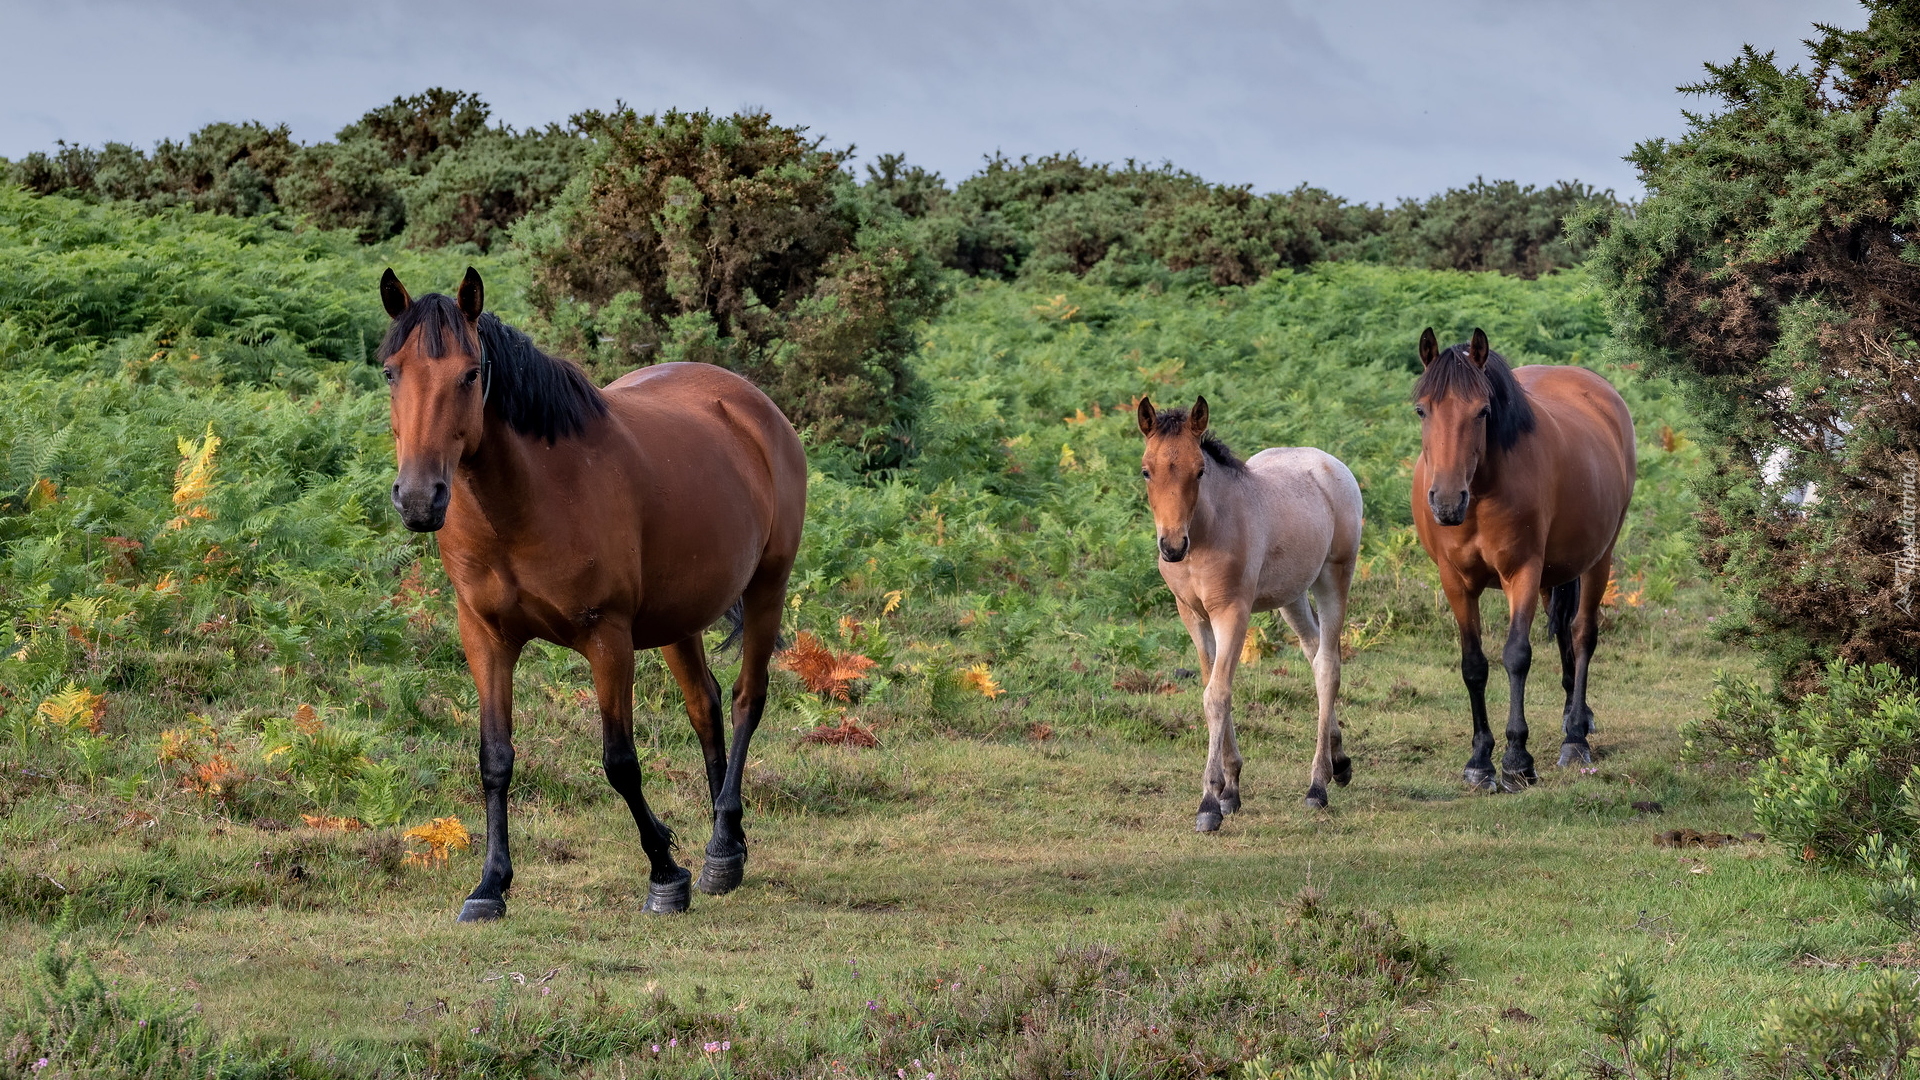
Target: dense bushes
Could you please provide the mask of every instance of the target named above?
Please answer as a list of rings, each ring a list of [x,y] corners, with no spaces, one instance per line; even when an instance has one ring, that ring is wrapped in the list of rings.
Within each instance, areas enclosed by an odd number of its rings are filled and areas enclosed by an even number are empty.
[[[720,118],[704,112],[641,116],[626,109],[574,118],[595,144],[580,171],[551,212],[521,230],[534,265],[532,301],[574,354],[598,360],[604,375],[663,360],[701,360],[741,370],[768,392],[794,422],[824,441],[875,447],[908,404],[907,354],[915,347],[915,327],[937,304],[935,271],[891,214],[870,214],[842,167],[847,155],[759,113]]]
[[[1920,468],[1920,347],[1912,330],[1920,309],[1920,254],[1909,241],[1920,222],[1920,21],[1912,4],[1868,0],[1869,24],[1861,31],[1819,28],[1811,68],[1784,68],[1751,48],[1691,89],[1716,100],[1718,111],[1692,115],[1684,138],[1643,142],[1632,155],[1651,195],[1635,212],[1589,221],[1603,236],[1595,261],[1630,359],[1683,385],[1707,435],[1714,468],[1700,485],[1706,560],[1733,586],[1732,631],[1764,647],[1795,688],[1806,689],[1828,657],[1920,673],[1920,624],[1912,605],[1914,475]]]
[[[434,88],[375,109],[337,133],[334,141],[301,147],[284,125],[215,123],[191,134],[183,144],[164,139],[150,155],[126,144],[108,143],[98,150],[61,143],[54,153],[34,152],[5,167],[5,181],[39,194],[56,193],[135,202],[155,209],[177,206],[244,217],[284,211],[326,228],[348,229],[368,244],[402,234],[418,247],[468,243],[487,251],[499,232],[530,211],[545,206],[564,186],[579,155],[583,140],[553,124],[543,131],[488,126],[489,107],[475,95]]]
[[[1392,209],[1352,203],[1307,184],[1273,195],[1254,195],[1250,187],[1212,184],[1170,165],[1115,167],[1084,162],[1074,153],[1013,161],[997,155],[949,193],[940,179],[890,156],[868,168],[867,194],[920,221],[927,245],[945,264],[973,275],[1011,277],[1023,273],[1070,273],[1116,284],[1187,272],[1217,286],[1246,285],[1281,267],[1299,268],[1324,260],[1379,262],[1436,269],[1489,270],[1529,277],[1573,265],[1585,256],[1583,243],[1565,238],[1562,223],[1576,210],[1589,204],[1616,207],[1612,195],[1567,182],[1542,190],[1506,182],[1472,184],[1423,201],[1405,200]]]

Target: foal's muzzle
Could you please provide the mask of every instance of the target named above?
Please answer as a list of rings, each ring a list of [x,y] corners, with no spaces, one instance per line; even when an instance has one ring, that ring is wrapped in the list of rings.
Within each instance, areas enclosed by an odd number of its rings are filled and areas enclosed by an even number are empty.
[[[407,482],[403,480],[395,483],[392,490],[392,501],[407,528],[417,532],[431,532],[439,530],[444,524],[446,512],[450,499],[450,485],[444,480]]]
[[[1158,544],[1161,557],[1164,561],[1177,563],[1185,559],[1190,549],[1190,537],[1182,536],[1177,544],[1165,538],[1160,538]]]
[[[1443,498],[1437,490],[1430,489],[1428,499],[1430,511],[1438,524],[1445,526],[1455,526],[1464,522],[1470,499],[1470,492],[1462,490],[1450,499]]]

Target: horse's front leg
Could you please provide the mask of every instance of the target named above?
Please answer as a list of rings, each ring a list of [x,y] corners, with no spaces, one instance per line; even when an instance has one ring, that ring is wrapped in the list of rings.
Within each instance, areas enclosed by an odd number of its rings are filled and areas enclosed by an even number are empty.
[[[1481,644],[1481,623],[1479,607],[1480,587],[1472,586],[1446,562],[1438,562],[1442,586],[1457,624],[1461,657],[1461,673],[1469,698],[1473,729],[1471,754],[1463,773],[1464,782],[1473,787],[1491,789],[1494,783],[1492,757],[1493,742],[1484,694],[1489,667]]]
[[[642,910],[651,914],[683,912],[689,907],[691,873],[677,864],[672,855],[672,832],[654,816],[644,797],[642,774],[632,738],[633,679],[635,666],[632,633],[626,626],[603,621],[580,649],[591,666],[603,727],[603,769],[610,784],[626,802],[638,828],[642,846],[650,862],[649,891]]]
[[[461,922],[486,921],[503,917],[506,909],[504,897],[514,878],[509,849],[507,800],[513,772],[512,676],[523,644],[502,638],[486,621],[462,606],[458,613],[461,640],[478,693],[480,710],[479,767],[487,817],[486,856],[480,881],[464,903],[458,917]]]
[[[1526,685],[1532,658],[1530,631],[1539,600],[1541,569],[1539,564],[1528,564],[1501,583],[1509,602],[1511,622],[1501,658],[1509,677],[1510,695],[1509,714],[1506,729],[1507,747],[1501,763],[1500,787],[1509,791],[1517,791],[1538,781],[1533,759],[1527,749],[1528,731],[1524,707]]]
[[[1240,803],[1238,783],[1241,762],[1232,725],[1231,710],[1232,684],[1250,621],[1250,611],[1245,605],[1237,604],[1224,610],[1208,612],[1215,648],[1212,668],[1202,697],[1209,736],[1207,763],[1203,776],[1203,795],[1196,818],[1196,832],[1210,832],[1219,829],[1228,806],[1238,809]]]

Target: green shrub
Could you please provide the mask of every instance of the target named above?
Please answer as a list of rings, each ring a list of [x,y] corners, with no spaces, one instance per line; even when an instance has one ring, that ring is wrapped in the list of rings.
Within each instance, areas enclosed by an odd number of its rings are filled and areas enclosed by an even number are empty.
[[[1756,822],[1772,836],[1808,860],[1849,860],[1873,836],[1883,836],[1888,844],[1908,844],[1920,824],[1912,812],[1913,778],[1920,765],[1920,682],[1886,665],[1854,666],[1836,662],[1828,667],[1819,689],[1782,711],[1771,726],[1775,753],[1755,771],[1752,784]]]
[[[1760,1035],[1751,1061],[1752,1075],[1780,1080],[1849,1080],[1873,1078],[1907,1078],[1920,1073],[1920,998],[1910,976],[1890,971],[1880,973],[1863,989],[1810,995],[1803,998],[1777,1003],[1761,1022]]]
[[[841,168],[850,151],[832,150],[759,112],[720,118],[705,112],[646,115],[624,110],[579,115],[573,122],[595,141],[580,170],[552,210],[520,231],[534,265],[533,302],[571,352],[596,361],[605,376],[659,360],[700,360],[729,366],[756,380],[791,418],[821,442],[874,447],[904,415],[911,386],[906,360],[916,345],[915,326],[938,305],[933,268],[895,217],[866,220],[852,180]]]
[[[1593,261],[1629,359],[1680,384],[1701,420],[1713,467],[1701,481],[1703,556],[1732,587],[1732,609],[1721,628],[1764,649],[1793,692],[1806,689],[1832,657],[1920,673],[1920,621],[1911,602],[1913,476],[1920,460],[1920,423],[1915,423],[1912,371],[1920,350],[1907,314],[1920,296],[1911,238],[1920,216],[1920,17],[1910,3],[1868,0],[1865,29],[1816,26],[1811,65],[1786,68],[1750,47],[1688,90],[1709,98],[1715,108],[1690,114],[1683,138],[1642,142],[1631,155],[1651,196],[1631,213],[1590,214],[1586,222],[1604,235]]]
[[[1636,963],[1622,957],[1603,970],[1589,1007],[1591,1029],[1605,1040],[1606,1050],[1592,1057],[1591,1071],[1595,1076],[1653,1080],[1679,1080],[1704,1064],[1705,1045],[1696,1037],[1685,1033],[1677,1014],[1662,1005],[1653,1004],[1656,994]]]

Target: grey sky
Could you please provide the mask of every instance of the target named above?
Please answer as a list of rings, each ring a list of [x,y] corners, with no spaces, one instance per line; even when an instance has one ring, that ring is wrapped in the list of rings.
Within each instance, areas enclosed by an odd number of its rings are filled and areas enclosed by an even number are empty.
[[[713,0],[670,4],[600,0],[280,3],[219,0],[0,2],[0,26],[9,56],[0,69],[0,155],[14,157],[60,138],[89,145],[112,139],[144,147],[215,120],[285,121],[303,142],[323,139],[373,105],[434,85],[478,91],[509,124],[539,124],[623,98],[640,109],[761,107],[862,153],[896,151],[957,181],[996,148],[1012,156],[1071,150],[1096,160],[1168,160],[1213,180],[1281,190],[1303,181],[1369,201],[1424,195],[1483,176],[1540,183],[1572,177],[1637,196],[1633,170],[1619,159],[1640,138],[1679,133],[1688,99],[1673,90],[1749,42],[1800,62],[1813,21],[1861,26],[1865,12],[1851,0],[1428,0],[1108,2],[982,2]]]

